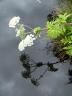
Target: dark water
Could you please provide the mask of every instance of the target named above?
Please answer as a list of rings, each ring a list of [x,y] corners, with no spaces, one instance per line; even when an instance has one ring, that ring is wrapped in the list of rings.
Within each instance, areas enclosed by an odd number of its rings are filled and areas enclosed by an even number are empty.
[[[68,66],[69,68],[68,63],[63,65],[61,64],[60,64],[56,67],[59,67],[59,71],[58,71],[55,73],[48,72],[40,82],[40,86],[38,87],[33,86],[30,82],[30,80],[26,80],[23,78],[22,77],[20,73],[22,69],[21,62],[20,64],[19,58],[19,54],[20,54],[17,48],[19,41],[15,36],[16,32],[15,34],[14,30],[8,28],[8,23],[11,17],[12,18],[14,16],[20,16],[21,18],[24,23],[33,27],[37,25],[39,25],[43,26],[45,23],[47,14],[53,9],[58,7],[56,0],[42,0],[42,3],[40,4],[37,3],[36,0],[1,0],[0,3],[0,96],[71,96],[72,86],[70,85],[66,85],[67,80],[68,82],[67,72]],[[36,61],[41,61],[45,62],[49,61],[54,62],[52,61],[58,60],[53,56],[52,52],[49,52],[47,56],[45,49],[44,51],[44,49],[46,45],[46,41],[45,37],[42,37],[36,41],[34,46],[31,48],[27,48],[26,53],[28,53],[31,57],[32,58]]]

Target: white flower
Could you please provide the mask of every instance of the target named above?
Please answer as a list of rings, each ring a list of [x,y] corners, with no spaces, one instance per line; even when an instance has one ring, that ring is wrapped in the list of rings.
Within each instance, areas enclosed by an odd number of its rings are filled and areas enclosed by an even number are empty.
[[[19,44],[18,48],[20,50],[18,51],[23,51],[24,49],[24,40],[22,40]]]
[[[27,35],[25,39],[20,42],[18,47],[19,51],[23,51],[26,47],[31,46],[35,43],[32,42],[37,39],[33,36],[35,35],[29,34],[31,35]]]
[[[15,28],[15,26],[19,23],[20,19],[20,17],[18,15],[16,18],[16,16],[12,18],[9,22],[9,27]]]
[[[33,38],[31,39],[36,40],[35,36],[32,34],[28,35],[31,37],[29,38]]]

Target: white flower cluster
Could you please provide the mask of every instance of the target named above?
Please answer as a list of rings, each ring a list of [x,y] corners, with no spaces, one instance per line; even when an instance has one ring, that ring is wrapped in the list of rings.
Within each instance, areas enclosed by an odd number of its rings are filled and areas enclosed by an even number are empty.
[[[16,16],[12,18],[9,23],[9,27],[15,28],[18,23],[19,23],[20,19],[20,17],[18,15],[16,18]]]
[[[35,36],[32,34],[27,35],[21,42],[20,42],[18,47],[19,51],[23,51],[26,47],[31,46],[34,44],[34,40],[36,40]],[[17,33],[16,32],[16,37],[17,37],[24,34],[25,33],[21,33],[24,32],[24,30],[25,30],[23,26],[21,26],[21,29],[17,28],[16,27],[16,26],[19,22],[20,21],[20,17],[18,15],[16,18],[16,16],[12,18],[9,23],[9,27],[16,28],[15,30]],[[21,25],[22,25],[22,24],[21,23]]]
[[[26,47],[31,46],[33,45],[33,41],[36,40],[36,39],[33,34],[29,34],[31,35],[27,35],[25,39],[20,42],[18,47],[19,51],[23,51]]]

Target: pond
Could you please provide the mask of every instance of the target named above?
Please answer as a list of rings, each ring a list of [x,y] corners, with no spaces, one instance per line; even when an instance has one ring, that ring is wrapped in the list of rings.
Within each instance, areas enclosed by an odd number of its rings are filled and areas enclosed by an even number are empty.
[[[31,84],[30,80],[29,79],[27,80],[23,78],[22,77],[21,72],[23,69],[23,68],[19,59],[20,54],[21,54],[17,48],[18,47],[19,39],[15,37],[16,33],[15,34],[14,30],[13,30],[8,27],[9,20],[14,16],[19,16],[21,17],[21,21],[25,23],[24,24],[28,25],[32,27],[34,27],[38,25],[44,26],[45,23],[47,19],[47,16],[51,11],[52,10],[59,7],[57,0],[40,0],[43,2],[39,3],[35,0],[0,0],[0,96],[37,96],[71,96],[72,92],[72,85],[68,85],[66,84],[68,80],[68,76],[67,71],[70,66],[69,66],[68,62],[64,64],[59,63],[56,67],[60,69],[56,72],[50,73],[52,72],[47,72],[44,76],[40,81],[40,85],[37,87]],[[47,42],[50,42],[50,40],[47,40],[44,36],[44,34],[42,34],[42,36],[36,41],[34,46],[30,48],[27,48],[25,51],[33,60],[39,62],[43,62],[45,63],[49,61],[49,62],[53,62],[57,61],[57,60],[56,56],[55,58],[51,50],[48,51],[48,55],[47,52],[47,50],[45,50]],[[36,75],[41,73],[44,68],[42,69],[36,73]],[[48,47],[49,46],[52,44],[48,43]]]

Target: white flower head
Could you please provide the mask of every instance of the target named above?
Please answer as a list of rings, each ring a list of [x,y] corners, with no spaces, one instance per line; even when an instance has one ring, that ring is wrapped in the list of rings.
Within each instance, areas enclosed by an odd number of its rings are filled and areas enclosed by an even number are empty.
[[[24,40],[22,40],[19,44],[18,48],[20,50],[18,51],[23,51],[24,49]]]
[[[12,18],[9,22],[9,27],[15,28],[15,26],[19,23],[20,19],[20,17],[18,15],[16,18],[16,16]]]
[[[25,39],[20,42],[18,47],[19,51],[23,51],[26,47],[31,46],[35,43],[33,41],[37,39],[33,36],[35,35],[29,34],[31,35],[27,35]]]

